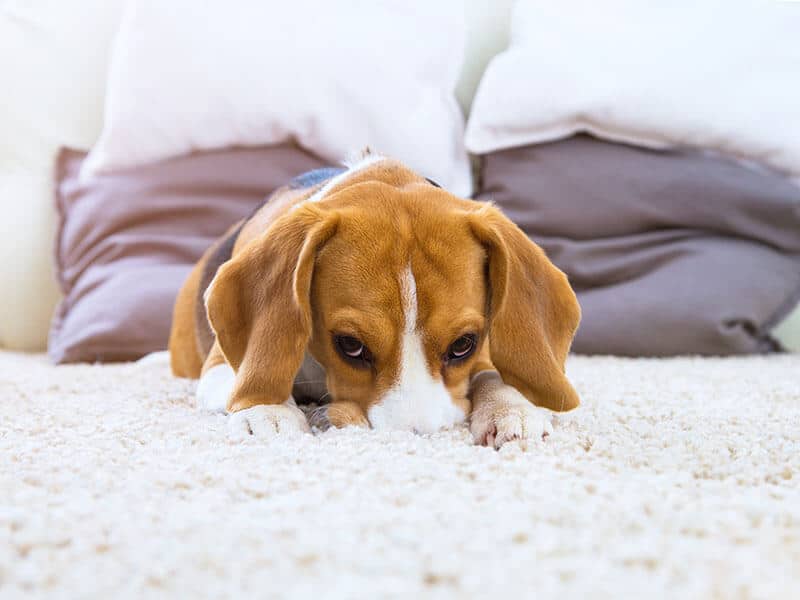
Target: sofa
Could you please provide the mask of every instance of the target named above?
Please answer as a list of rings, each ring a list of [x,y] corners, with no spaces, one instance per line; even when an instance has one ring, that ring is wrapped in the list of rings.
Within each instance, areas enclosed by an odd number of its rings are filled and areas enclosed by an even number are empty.
[[[188,3],[177,2],[165,11],[155,2],[83,0],[75,3],[7,2],[0,7],[0,71],[9,76],[0,117],[0,194],[9,210],[2,237],[0,348],[34,351],[49,349],[54,362],[130,360],[164,347],[170,317],[166,308],[190,265],[217,234],[297,170],[335,162],[368,143],[409,162],[458,194],[498,203],[569,276],[585,310],[575,347],[577,353],[668,356],[678,354],[725,355],[800,350],[800,162],[792,135],[798,130],[799,85],[783,75],[799,61],[790,39],[800,5],[775,1],[762,10],[744,3],[727,11],[729,33],[717,32],[719,52],[706,51],[687,67],[718,7],[714,2],[694,12],[695,27],[684,27],[680,4],[651,15],[622,0],[582,11],[578,0],[557,8],[541,2],[471,0],[419,6],[417,15],[380,2],[349,25],[336,20],[339,9],[301,2],[292,8],[269,4],[218,20],[225,8],[214,3],[190,13]],[[764,76],[758,89],[739,89],[724,69],[748,59],[773,62],[773,79]],[[350,44],[337,44],[320,63],[322,44],[294,44],[298,32],[313,31],[318,41],[337,27],[348,27]],[[161,281],[133,300],[122,321],[110,323],[114,299],[149,281]],[[647,39],[679,30],[685,38],[669,59]],[[372,56],[361,48],[404,37],[419,30],[420,42],[397,52],[389,42]],[[744,42],[735,35],[744,22],[755,26],[753,39]],[[777,41],[765,56],[752,54],[759,40]],[[722,75],[703,84],[697,75],[704,70]],[[742,107],[723,101],[735,93],[742,95]],[[159,240],[144,252],[140,236]],[[631,48],[642,48],[639,62],[630,60]],[[169,219],[163,218],[165,197],[170,201]],[[281,22],[304,24],[295,32]]]

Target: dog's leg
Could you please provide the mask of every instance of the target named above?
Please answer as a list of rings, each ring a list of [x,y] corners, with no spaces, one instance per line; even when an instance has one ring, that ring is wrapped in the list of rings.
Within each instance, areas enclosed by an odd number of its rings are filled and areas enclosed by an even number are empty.
[[[282,404],[258,405],[230,414],[228,424],[230,433],[236,436],[251,435],[262,437],[271,437],[278,434],[282,435],[309,432],[310,428],[304,414],[297,406],[292,397]],[[236,375],[215,343],[204,364],[196,394],[199,407],[215,412],[225,412],[235,381]]]
[[[548,410],[534,405],[512,386],[504,384],[499,374],[495,371],[486,371],[476,374],[471,383],[470,394],[473,406],[470,418],[470,430],[476,444],[491,446],[498,449],[507,442],[519,439],[524,445],[528,439],[541,440],[552,432],[552,426]]]

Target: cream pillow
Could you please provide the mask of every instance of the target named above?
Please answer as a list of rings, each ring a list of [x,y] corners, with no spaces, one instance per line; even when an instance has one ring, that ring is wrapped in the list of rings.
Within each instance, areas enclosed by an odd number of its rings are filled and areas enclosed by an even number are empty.
[[[5,0],[0,5],[0,71],[2,78],[0,97],[0,199],[4,213],[0,227],[0,347],[28,350],[44,350],[51,315],[58,298],[52,260],[55,215],[53,195],[53,164],[56,153],[61,144],[88,150],[100,131],[107,49],[119,23],[123,0],[78,0],[67,2],[36,0]]]
[[[757,0],[679,0],[672,2],[643,2],[639,0],[565,0],[557,3],[544,0],[519,0],[512,15],[511,47],[491,62],[478,89],[467,129],[466,146],[476,154],[559,139],[583,130],[608,139],[655,147],[687,145],[717,150],[726,154],[763,163],[800,180],[800,4]]]
[[[792,312],[781,322],[776,326],[772,333],[788,351],[800,353],[800,302]]]
[[[456,95],[464,113],[469,114],[475,93],[484,72],[491,59],[506,48],[508,44],[512,8],[515,0],[462,0],[467,26],[467,38],[464,61],[456,89]]]
[[[228,3],[220,0],[199,3],[192,0],[130,0],[112,55],[103,132],[85,164],[82,176],[148,163],[195,150],[280,143],[291,139],[327,160],[338,161],[366,146],[400,159],[459,194],[471,193],[469,162],[463,143],[463,120],[454,92],[462,63],[465,29],[463,3],[452,0],[440,2],[386,0],[365,3],[357,0]]]

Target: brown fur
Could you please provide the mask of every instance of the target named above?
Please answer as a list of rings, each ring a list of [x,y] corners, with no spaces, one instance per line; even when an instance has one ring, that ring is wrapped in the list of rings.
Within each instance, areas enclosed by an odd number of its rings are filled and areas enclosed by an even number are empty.
[[[367,411],[393,383],[399,363],[399,340],[404,324],[397,276],[411,263],[417,284],[418,322],[424,324],[426,357],[430,371],[440,376],[456,404],[469,414],[469,381],[472,374],[492,368],[534,404],[556,410],[569,410],[579,405],[578,397],[564,375],[564,363],[580,317],[578,304],[565,276],[551,264],[542,251],[493,206],[458,198],[436,187],[398,163],[384,160],[353,174],[318,203],[302,203],[317,190],[281,190],[245,224],[235,244],[232,258],[220,267],[206,297],[208,318],[216,336],[216,345],[207,356],[200,356],[195,309],[203,266],[212,252],[208,251],[184,285],[176,303],[170,346],[174,374],[192,377],[225,359],[236,371],[236,383],[227,408],[232,412],[262,404],[281,404],[290,396],[293,380],[306,350],[326,368],[326,384],[333,402],[329,410],[339,424],[363,423]],[[344,362],[331,343],[333,334],[358,336],[371,349],[382,369],[356,369]],[[469,331],[478,335],[480,349],[462,364],[447,367],[441,360],[452,340]]]

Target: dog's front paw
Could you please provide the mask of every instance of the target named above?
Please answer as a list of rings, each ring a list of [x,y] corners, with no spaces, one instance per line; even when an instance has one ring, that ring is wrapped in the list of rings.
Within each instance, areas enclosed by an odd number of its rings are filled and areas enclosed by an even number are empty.
[[[310,428],[303,412],[291,401],[279,405],[259,405],[233,413],[228,418],[228,426],[230,434],[236,437],[251,435],[263,438],[269,438],[277,436],[294,435],[310,432]]]
[[[344,401],[340,401],[318,407],[312,410],[308,415],[308,419],[311,425],[321,431],[325,431],[331,427],[338,428],[342,428],[351,426],[369,428],[370,424],[362,409],[355,403]]]
[[[512,386],[503,386],[500,390],[496,390],[490,398],[483,399],[470,417],[470,430],[476,444],[492,446],[496,449],[511,441],[518,440],[524,445],[527,440],[541,440],[552,433],[552,425],[548,411],[532,404]]]

